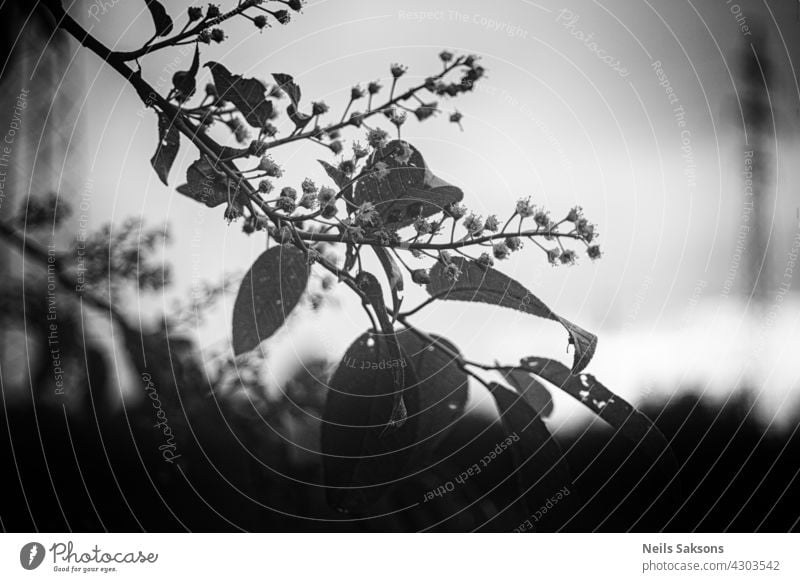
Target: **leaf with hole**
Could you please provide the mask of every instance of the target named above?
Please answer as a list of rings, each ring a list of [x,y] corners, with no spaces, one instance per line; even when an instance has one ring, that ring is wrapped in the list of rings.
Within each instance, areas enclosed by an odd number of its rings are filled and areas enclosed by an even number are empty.
[[[308,267],[303,252],[295,248],[278,246],[263,252],[244,276],[234,304],[233,315],[233,350],[237,355],[253,349],[278,330],[298,303],[306,288],[308,280]]]
[[[180,141],[180,132],[169,117],[163,113],[159,113],[158,123],[159,141],[156,151],[150,161],[160,180],[166,185],[168,185],[168,174],[176,158],[179,151]]]
[[[597,342],[596,336],[556,314],[536,296],[519,283],[502,273],[490,267],[482,267],[474,261],[461,257],[455,257],[449,260],[460,271],[457,280],[450,279],[446,273],[446,265],[438,261],[430,271],[431,280],[427,287],[428,294],[438,299],[478,302],[501,306],[559,322],[565,327],[575,348],[573,371],[578,372],[584,369],[593,356]]]
[[[562,451],[542,420],[541,415],[520,395],[499,383],[490,383],[489,388],[494,399],[508,440],[512,441],[508,447],[511,451],[515,467],[514,478],[518,485],[523,522],[526,515],[529,520],[536,519],[535,529],[543,531],[556,531],[566,526],[580,506],[567,462]]]
[[[264,84],[259,80],[231,74],[225,66],[215,62],[209,62],[205,65],[210,68],[220,99],[230,102],[239,110],[251,126],[264,129],[273,115],[272,102],[266,98],[267,90]]]
[[[593,375],[572,373],[567,367],[557,361],[545,358],[529,357],[521,360],[521,366],[527,370],[565,392],[586,406],[631,441],[650,458],[664,460],[672,467],[676,465],[667,441],[663,435],[647,417],[626,401],[612,392],[598,381]]]
[[[173,22],[162,3],[157,0],[145,0],[147,6],[151,14],[155,28],[156,36],[165,36],[171,33],[173,29]]]
[[[190,165],[187,171],[187,183],[178,187],[177,191],[212,208],[224,203],[234,202],[240,195],[239,186],[220,169],[210,163],[206,157],[202,157]]]
[[[464,195],[460,188],[451,185],[437,177],[428,169],[420,152],[409,143],[399,140],[394,140],[374,152],[367,161],[365,176],[359,179],[354,192],[354,202],[359,205],[365,202],[373,203],[385,224],[398,228],[412,224],[417,217],[429,217],[443,211],[444,207],[462,200]]]

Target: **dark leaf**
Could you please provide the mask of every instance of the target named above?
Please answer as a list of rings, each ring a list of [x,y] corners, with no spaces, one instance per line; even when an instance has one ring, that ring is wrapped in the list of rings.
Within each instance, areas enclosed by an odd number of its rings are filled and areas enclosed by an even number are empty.
[[[290,104],[287,108],[287,114],[293,122],[298,130],[302,130],[308,123],[312,119],[312,115],[300,112],[294,104]]]
[[[175,95],[177,100],[182,103],[188,100],[196,92],[196,78],[199,67],[199,50],[196,44],[193,60],[189,70],[185,71],[178,71],[174,74],[172,79]]]
[[[460,257],[454,257],[451,261],[461,272],[456,282],[452,280],[445,274],[445,265],[439,261],[430,271],[431,282],[427,286],[429,295],[441,299],[481,302],[513,309],[540,317],[557,321],[565,327],[575,348],[573,371],[578,372],[584,369],[593,356],[597,342],[597,337],[556,314],[539,299],[519,283],[493,268],[485,268],[470,260]]]
[[[344,512],[363,512],[374,503],[396,482],[422,469],[436,445],[452,424],[462,413],[468,397],[467,377],[441,350],[433,348],[408,329],[396,334],[404,355],[400,360],[395,359],[386,337],[381,334],[366,333],[357,339],[349,348],[330,382],[323,419],[321,439],[325,482],[330,503]],[[403,368],[409,383],[402,391],[408,407],[408,420],[400,427],[390,432],[385,429],[394,407],[395,376],[393,372]],[[437,339],[444,344],[455,350],[446,340]]]
[[[558,444],[550,434],[539,413],[529,405],[523,397],[498,383],[491,383],[489,387],[496,403],[502,424],[508,437],[505,442],[512,441],[509,446],[514,460],[515,476],[519,489],[521,511],[520,520],[521,530],[527,527],[523,525],[527,519],[535,531],[555,531],[564,528],[580,507],[567,462]]]
[[[168,174],[178,154],[180,142],[180,133],[178,129],[167,115],[159,113],[158,125],[159,137],[159,143],[155,153],[151,159],[151,164],[161,181],[168,186]]]
[[[395,406],[395,373],[404,362],[394,360],[385,337],[366,332],[350,346],[330,382],[323,417],[321,436],[324,476],[329,503],[340,511],[348,513],[362,512],[375,502],[400,478],[413,452],[413,443],[417,419],[413,418],[395,430],[386,430]],[[404,394],[404,400],[410,405],[410,394]]]
[[[423,157],[417,149],[403,141],[394,140],[372,154],[367,163],[367,175],[359,180],[355,190],[354,202],[359,205],[365,202],[373,203],[386,224],[400,228],[411,224],[418,217],[428,217],[441,212],[446,205],[462,201],[463,193],[460,189],[445,182],[432,174],[425,164]],[[388,174],[380,178],[376,170],[376,164],[385,164]],[[407,152],[409,147],[411,154],[408,160],[403,159],[402,152]]]
[[[301,91],[298,85],[294,81],[291,75],[280,73],[274,73],[273,77],[281,90],[288,96],[295,107],[298,106],[301,96]]]
[[[333,180],[337,187],[341,190],[349,185],[351,181],[345,173],[323,160],[317,160],[322,165],[329,177]]]
[[[410,415],[419,416],[416,421],[417,443],[416,459],[419,464],[425,464],[437,444],[456,420],[462,416],[469,396],[469,378],[450,354],[461,355],[457,347],[445,338],[432,334],[428,334],[433,341],[429,342],[410,329],[404,329],[396,334],[407,361],[411,363],[418,385],[410,388],[409,392],[418,391],[418,397],[409,399],[419,407],[408,411]]]
[[[559,388],[583,404],[633,442],[651,459],[665,458],[672,466],[675,462],[666,440],[662,434],[646,416],[620,397],[616,395],[589,374],[574,374],[565,366],[557,361],[545,358],[529,357],[521,361],[522,366],[541,378]]]
[[[263,253],[254,263],[243,278],[233,309],[233,350],[237,355],[253,349],[279,329],[294,308],[305,291],[308,280],[308,269],[304,254],[300,250],[290,247],[277,246]]]
[[[157,0],[145,0],[153,20],[157,37],[158,36],[165,36],[171,33],[173,29],[173,23],[171,18],[162,4]]]
[[[214,62],[210,62],[206,64],[211,70],[215,86],[221,99],[231,102],[243,115],[249,124],[254,127],[265,128],[273,114],[272,102],[266,98],[266,88],[261,81],[251,78],[244,78],[239,75],[233,75],[221,64]]]
[[[224,173],[209,162],[205,157],[201,157],[187,169],[187,183],[176,188],[178,192],[203,203],[212,208],[224,203],[235,201],[239,194],[239,186]]]
[[[356,277],[356,282],[365,299],[366,303],[371,306],[379,322],[382,333],[393,359],[403,360],[402,350],[397,339],[393,323],[388,317],[381,286],[376,277],[369,272],[361,271]],[[403,398],[403,388],[409,385],[405,377],[404,366],[394,370],[395,404],[388,425],[388,429],[393,430],[402,426],[407,417],[407,408]]]
[[[527,370],[520,368],[513,368],[506,371],[505,379],[513,386],[518,393],[524,397],[527,403],[545,419],[551,415],[554,407],[551,392],[544,386]]]
[[[353,182],[346,174],[334,166],[323,160],[317,160],[323,167],[328,175],[343,193],[342,195],[345,199],[352,200]]]

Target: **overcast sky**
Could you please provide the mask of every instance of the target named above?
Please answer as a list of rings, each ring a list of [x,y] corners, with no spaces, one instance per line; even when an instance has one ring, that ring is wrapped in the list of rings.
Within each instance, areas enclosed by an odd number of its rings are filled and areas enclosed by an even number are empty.
[[[642,379],[624,374],[629,344],[616,344],[621,333],[667,336],[699,319],[694,310],[699,303],[717,309],[731,302],[719,295],[731,262],[742,199],[742,132],[732,117],[741,88],[736,59],[749,45],[757,26],[765,31],[775,75],[771,95],[779,131],[771,146],[774,156],[776,260],[781,261],[797,229],[798,89],[794,71],[800,58],[797,2],[588,1],[543,2],[411,1],[313,1],[288,25],[259,31],[248,21],[227,24],[228,40],[220,45],[202,47],[201,61],[222,61],[234,72],[267,79],[272,72],[291,73],[303,89],[304,100],[323,99],[340,112],[354,83],[387,77],[391,61],[409,65],[408,81],[418,81],[440,67],[436,54],[443,49],[480,55],[489,74],[474,93],[442,105],[463,112],[463,133],[441,116],[421,124],[407,122],[403,137],[417,145],[434,173],[464,189],[466,205],[481,214],[508,215],[517,198],[529,195],[559,217],[577,202],[598,225],[605,257],[595,264],[584,258],[573,268],[551,268],[533,247],[501,266],[563,315],[601,336],[596,368],[632,383]],[[156,115],[142,109],[134,92],[116,74],[91,57],[82,64],[87,81],[88,173],[95,183],[91,217],[96,224],[133,215],[172,224],[175,243],[165,253],[177,266],[177,290],[189,290],[192,281],[247,267],[264,248],[263,238],[242,236],[238,225],[226,226],[221,208],[209,210],[174,192],[198,152],[184,143],[168,189],[159,182],[148,163],[156,144]],[[545,322],[524,320],[513,314],[449,304],[419,316],[421,324],[461,341],[464,351],[482,353],[491,344],[499,357],[517,357],[535,352],[563,356],[563,331]],[[71,12],[107,44],[131,49],[149,36],[152,27],[143,2],[121,2],[93,20],[85,3]],[[333,156],[312,144],[281,149],[275,157],[287,167],[287,185],[297,186],[306,175],[324,183],[326,179],[314,160]],[[348,305],[333,317],[346,321],[328,341],[319,326],[315,337],[341,351],[365,325],[361,312]],[[156,85],[164,67],[177,56],[187,68],[190,59],[174,51],[142,60],[143,75]],[[180,27],[188,3],[165,2]],[[411,305],[423,294],[414,290],[405,300]],[[364,138],[358,130],[344,137]],[[795,383],[797,369],[787,372]]]

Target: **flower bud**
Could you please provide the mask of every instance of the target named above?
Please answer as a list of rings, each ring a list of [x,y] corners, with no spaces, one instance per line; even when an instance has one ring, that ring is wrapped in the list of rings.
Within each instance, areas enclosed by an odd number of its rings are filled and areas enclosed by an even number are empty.
[[[431,278],[428,269],[416,269],[411,272],[412,280],[415,283],[421,285],[426,285],[431,282]]]
[[[520,199],[517,201],[515,210],[517,214],[523,218],[529,217],[533,215],[535,211],[534,206],[531,204],[530,197],[524,199]]]
[[[521,240],[518,236],[514,236],[506,239],[506,244],[511,251],[516,251],[521,249],[523,245]]]
[[[277,208],[288,214],[292,213],[296,208],[296,203],[294,199],[286,196],[279,196],[277,203]]]
[[[329,108],[327,104],[321,100],[317,102],[312,102],[312,115],[322,115],[328,112]]]
[[[284,187],[281,191],[280,196],[289,198],[293,200],[295,200],[297,196],[297,192],[294,188],[290,187]]]
[[[577,223],[582,216],[583,211],[581,206],[575,206],[569,211],[565,219],[570,222]]]
[[[460,269],[456,265],[452,263],[447,263],[449,264],[445,265],[444,272],[447,279],[454,282],[458,280],[461,274]]]
[[[415,115],[419,121],[423,121],[428,118],[432,116],[438,109],[438,102],[431,102],[419,106],[414,112]]]
[[[254,25],[259,29],[262,29],[266,27],[268,23],[267,18],[265,15],[261,14],[254,17],[253,20]]]
[[[565,249],[561,254],[559,258],[562,264],[570,265],[575,263],[577,256],[574,250],[570,249]]]
[[[447,63],[451,61],[453,57],[453,53],[445,50],[439,53],[439,58],[445,63]]]
[[[464,217],[467,211],[466,207],[460,203],[451,203],[446,205],[443,209],[444,214],[449,217],[457,221]]]
[[[494,262],[493,258],[488,253],[484,252],[480,256],[476,261],[478,266],[485,269],[493,266]]]
[[[365,157],[369,154],[369,150],[356,141],[352,146],[354,156],[358,159]]]
[[[276,20],[281,24],[284,25],[289,23],[291,19],[291,15],[288,11],[284,10],[279,10],[271,13]]]
[[[203,15],[202,9],[199,7],[192,6],[188,8],[188,17],[190,22],[192,22],[201,19]]]
[[[341,141],[337,140],[332,142],[328,145],[328,146],[331,151],[336,155],[340,154],[342,152],[343,148]]]
[[[587,254],[592,260],[596,260],[602,257],[602,253],[600,247],[597,245],[592,245],[587,248]]]
[[[211,31],[211,40],[217,43],[222,43],[225,39],[225,34],[223,30],[219,28],[213,28]]]
[[[329,204],[323,207],[322,216],[323,218],[330,219],[336,216],[338,210],[335,204]]]
[[[357,100],[362,98],[365,94],[364,90],[361,86],[357,85],[351,88],[351,100]]]
[[[305,178],[301,185],[301,189],[304,194],[311,193],[316,193],[317,188],[314,182],[309,178]]]
[[[370,129],[366,138],[369,145],[376,149],[381,148],[387,144],[389,136],[387,132],[380,128]]]
[[[341,161],[338,167],[340,171],[342,171],[345,175],[349,176],[353,174],[355,170],[355,164],[353,160],[349,159],[346,159]]]
[[[484,225],[485,229],[491,232],[497,232],[499,229],[499,223],[498,219],[496,215],[491,215],[486,218]]]
[[[493,245],[493,254],[495,258],[499,260],[503,260],[507,258],[510,254],[510,250],[506,243],[501,242]]]
[[[372,95],[376,94],[382,89],[382,85],[377,81],[373,81],[368,84],[368,88],[367,89],[369,94]]]
[[[313,209],[316,205],[318,197],[315,193],[304,193],[297,205],[309,210]]]
[[[274,187],[272,183],[269,180],[263,179],[258,183],[258,191],[264,194],[268,194],[272,191]]]
[[[467,230],[470,235],[475,236],[480,235],[484,229],[484,225],[482,219],[478,216],[473,213],[468,216],[464,221],[464,226]]]
[[[407,67],[403,65],[397,63],[393,63],[390,68],[390,71],[394,79],[396,79],[404,75],[407,70]]]

